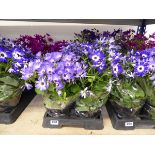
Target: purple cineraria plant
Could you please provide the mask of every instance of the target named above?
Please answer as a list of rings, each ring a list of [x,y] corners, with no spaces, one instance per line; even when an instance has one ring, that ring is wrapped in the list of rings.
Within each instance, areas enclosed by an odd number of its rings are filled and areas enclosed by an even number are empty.
[[[23,76],[22,77],[28,81],[31,79],[39,79],[35,82],[34,80],[37,89],[38,89],[41,91],[47,91],[50,85],[54,85],[55,89],[57,92],[64,88],[67,83],[74,83],[75,80],[79,78],[83,78],[85,74],[86,70],[86,68],[84,68],[83,62],[78,56],[73,53],[69,53],[65,50],[62,52],[58,52],[46,53],[43,57],[37,58],[34,59],[32,63],[31,61],[27,66],[26,68],[23,68],[22,73]],[[76,66],[78,65],[79,67]]]
[[[31,76],[31,75],[22,74],[22,70],[27,66],[30,61],[32,61],[33,57],[22,47],[15,46],[13,42],[11,40],[7,39],[3,38],[5,39],[0,39],[0,63],[2,64],[0,68],[0,73],[1,73],[5,76],[9,76],[15,79],[23,86],[24,84],[24,80],[25,80]],[[26,84],[24,85],[29,89],[33,87],[29,84],[30,85]]]

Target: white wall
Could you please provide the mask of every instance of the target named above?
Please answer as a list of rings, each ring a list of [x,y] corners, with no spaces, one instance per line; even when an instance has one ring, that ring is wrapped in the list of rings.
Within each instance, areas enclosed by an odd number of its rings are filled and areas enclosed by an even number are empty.
[[[77,33],[86,28],[88,29],[95,28],[101,30],[99,31],[103,31],[107,30],[112,31],[115,29],[122,28],[120,29],[126,30],[130,28],[133,29],[137,30],[137,27],[135,26],[117,25],[113,25],[97,24],[86,24],[68,23],[57,23],[39,22],[33,22],[15,21],[0,21],[0,35],[4,37],[10,38],[14,39],[13,38],[19,37],[20,34],[28,34],[32,35],[37,33],[42,34],[48,33],[52,35],[52,37],[56,40],[61,40],[63,39],[68,40],[73,39],[74,33],[75,32]]]

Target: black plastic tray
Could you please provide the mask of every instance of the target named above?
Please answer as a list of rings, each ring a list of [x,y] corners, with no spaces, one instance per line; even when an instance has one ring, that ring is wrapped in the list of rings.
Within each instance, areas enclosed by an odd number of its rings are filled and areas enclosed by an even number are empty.
[[[11,124],[15,122],[20,115],[28,105],[34,97],[36,94],[34,89],[33,89],[29,91],[26,90],[23,92],[20,100],[16,107],[15,107],[12,109],[6,112],[7,111],[3,112],[0,112],[0,124]]]
[[[90,130],[102,130],[104,128],[103,121],[103,114],[101,113],[103,113],[101,110],[99,118],[87,118],[73,117],[75,118],[71,117],[66,117],[68,116],[62,117],[51,117],[48,113],[48,112],[47,110],[44,116],[43,121],[42,127],[43,126],[45,128],[54,128],[71,127],[79,127],[84,128]]]
[[[113,128],[117,129],[118,130],[132,130],[137,128],[142,129],[144,129],[155,128],[155,120],[146,119],[142,119],[139,117],[124,118],[120,119],[117,115],[114,109],[114,108],[110,102],[109,101],[106,105],[107,110],[109,114],[109,116],[111,120]]]

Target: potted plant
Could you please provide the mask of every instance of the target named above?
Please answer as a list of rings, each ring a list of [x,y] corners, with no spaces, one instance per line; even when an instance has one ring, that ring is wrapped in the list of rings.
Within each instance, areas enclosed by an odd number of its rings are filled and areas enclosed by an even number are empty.
[[[80,92],[80,97],[76,102],[75,111],[76,115],[85,118],[91,118],[98,117],[101,113],[102,109],[101,109],[103,105],[107,102],[109,94],[111,90],[111,74],[107,59],[107,52],[112,45],[111,38],[108,32],[105,32],[101,34],[98,30],[94,29],[96,30],[85,30],[81,31],[81,34],[76,34],[75,36],[75,40],[72,42],[74,43],[70,45],[70,50],[80,56],[87,65],[87,75],[85,78],[81,79],[81,86],[82,90]]]
[[[24,80],[21,79],[21,68],[25,67],[25,66],[31,58],[29,54],[25,51],[25,49],[20,47],[20,48],[15,46],[11,40],[5,38],[1,38],[0,41],[0,111],[3,112],[7,111],[16,107],[19,102],[22,93],[25,87],[25,83]],[[31,86],[31,85],[27,85],[29,89]]]
[[[79,80],[86,76],[86,69],[87,67],[83,61],[78,56],[73,53],[68,53],[65,49],[61,52],[57,52],[47,53],[44,55],[37,54],[35,59],[28,64],[27,67],[22,69],[22,78],[27,82],[25,83],[34,82],[35,84],[35,89],[37,94],[41,94],[43,98],[43,102],[49,114],[54,117],[59,117],[59,116],[68,114],[68,110],[67,113],[65,112],[68,107],[69,106],[74,103],[79,96],[80,93],[79,93],[81,89],[79,85]]]
[[[141,86],[139,85],[138,80],[139,79],[145,76],[146,73],[142,65],[141,59],[138,55],[141,53],[137,51],[137,53],[132,50],[126,51],[126,48],[124,54],[122,48],[118,49],[120,50],[110,50],[109,55],[109,59],[111,63],[111,65],[113,76],[113,87],[111,92],[110,101],[113,106],[116,113],[117,113],[118,117],[123,118],[136,117],[136,115],[142,108],[145,102],[146,97],[143,90]],[[115,44],[118,44],[116,40]]]
[[[155,73],[155,59],[154,61],[155,53],[155,49],[153,48],[149,48],[151,49],[147,49],[140,51],[140,56],[142,61],[144,62],[143,67],[145,70],[145,74],[142,78],[138,78],[137,81],[138,83],[141,87],[145,93],[146,98],[146,102],[142,111],[143,116],[149,119],[155,119],[155,87],[154,89],[155,84],[154,79],[155,81],[154,71]],[[144,56],[145,54],[145,58]]]

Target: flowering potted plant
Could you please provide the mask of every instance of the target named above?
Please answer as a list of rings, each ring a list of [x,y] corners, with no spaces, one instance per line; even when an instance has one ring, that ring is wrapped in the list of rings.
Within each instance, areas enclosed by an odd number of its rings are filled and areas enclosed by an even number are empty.
[[[113,71],[115,77],[119,78],[116,83],[113,87],[112,95],[114,99],[113,99],[116,103],[116,97],[120,97],[120,103],[126,107],[130,108],[128,111],[124,109],[124,110],[119,107],[115,103],[116,109],[120,111],[118,112],[124,113],[123,115],[127,117],[130,116],[135,116],[135,112],[140,112],[145,102],[144,102],[147,97],[147,102],[153,95],[153,91],[154,91],[150,81],[152,74],[153,76],[154,68],[154,50],[149,48],[154,46],[154,40],[153,42],[154,37],[153,35],[149,36],[149,38],[141,34],[135,34],[133,30],[129,30],[124,32],[121,30],[117,30],[119,31],[114,31],[113,35],[115,40],[115,43],[120,45],[121,49],[119,51],[121,52],[115,52],[111,54],[110,55],[112,61]],[[136,110],[135,107],[133,110],[131,103],[132,103],[135,102],[134,106],[136,106]],[[128,99],[129,97],[131,100]],[[121,102],[122,99],[122,104]],[[128,104],[125,103],[127,102]],[[127,97],[128,94],[128,98]]]
[[[68,53],[65,49],[61,52],[57,52],[47,53],[46,54],[42,56],[40,52],[37,54],[35,59],[29,63],[26,67],[22,69],[22,77],[26,82],[27,83],[31,81],[35,83],[35,86],[37,94],[41,94],[43,96],[43,100],[44,104],[48,111],[52,116],[57,116],[62,115],[64,114],[64,110],[71,104],[75,102],[80,93],[79,94],[80,91],[79,80],[86,76],[86,66],[84,62],[78,56],[73,53]]]
[[[76,38],[78,35],[78,39],[75,39],[73,44],[68,47],[68,50],[70,47],[70,51],[74,52],[75,53],[81,57],[87,65],[87,76],[79,81],[81,81],[81,88],[83,88],[80,92],[80,98],[76,101],[76,105],[75,110],[77,115],[81,117],[86,117],[90,118],[93,117],[98,116],[99,112],[101,112],[101,108],[107,101],[109,94],[111,90],[111,74],[109,66],[108,68],[107,56],[106,54],[112,44],[111,43],[111,39],[109,35],[105,36],[105,33],[101,34],[96,29],[95,32],[87,30],[88,31],[85,30],[80,33],[82,34],[76,34]],[[91,36],[90,35],[94,37],[92,38],[87,39],[87,36]],[[94,35],[97,34],[96,36]]]
[[[111,61],[111,65],[113,76],[113,87],[111,93],[110,101],[119,117],[131,117],[136,116],[136,115],[140,110],[143,106],[145,102],[145,98],[146,98],[143,90],[139,84],[138,84],[137,80],[143,76],[144,76],[145,72],[141,70],[141,64],[139,56],[138,58],[138,53],[134,53],[133,51],[128,51],[126,54],[122,53],[121,49],[117,50],[110,50],[109,53],[109,60]]]
[[[155,84],[154,79],[155,81],[154,71],[155,73],[155,59],[154,61],[155,53],[155,49],[153,48],[148,48],[150,49],[146,49],[139,52],[140,53],[139,56],[143,62],[141,62],[141,70],[143,73],[143,77],[142,77],[136,80],[142,88],[145,93],[146,98],[146,102],[144,106],[142,114],[146,115],[145,117],[149,118],[150,119],[155,119],[155,87],[154,89]]]
[[[1,112],[6,111],[6,109],[14,108],[19,102],[23,89],[24,91],[25,85],[24,87],[25,83],[24,80],[21,79],[21,70],[29,60],[30,58],[26,53],[26,52],[23,48],[15,47],[12,41],[8,40],[10,39],[1,38],[0,41],[0,84],[0,110]]]

